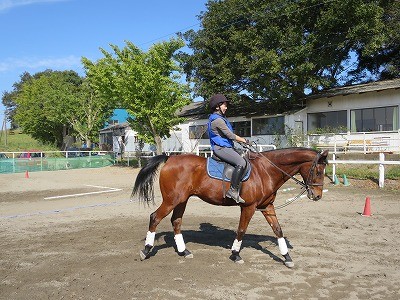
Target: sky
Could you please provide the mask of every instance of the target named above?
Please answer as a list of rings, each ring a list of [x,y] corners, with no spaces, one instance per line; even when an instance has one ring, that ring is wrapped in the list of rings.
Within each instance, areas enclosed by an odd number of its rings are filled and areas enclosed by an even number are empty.
[[[168,40],[176,36],[176,32],[184,32],[190,29],[199,30],[200,22],[197,17],[201,12],[206,10],[206,0],[54,0],[0,0],[0,91],[2,96],[4,91],[12,91],[14,82],[19,82],[21,74],[28,72],[32,75],[47,69],[56,70],[73,70],[84,76],[81,60],[82,56],[94,61],[103,57],[99,49],[102,48],[111,53],[110,43],[124,48],[125,41],[129,41],[144,51],[156,43]],[[5,109],[0,100],[0,130],[3,123]]]

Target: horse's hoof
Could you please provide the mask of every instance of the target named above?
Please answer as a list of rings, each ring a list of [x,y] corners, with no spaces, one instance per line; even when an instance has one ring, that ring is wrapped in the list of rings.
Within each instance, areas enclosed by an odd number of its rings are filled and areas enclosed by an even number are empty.
[[[294,263],[291,261],[285,261],[284,263],[286,267],[291,268],[295,267],[294,266]]]
[[[141,250],[139,254],[140,254],[140,257],[141,261],[145,260],[147,257],[145,253],[144,254],[144,250]]]
[[[291,268],[292,268],[294,267],[294,263],[291,258],[288,252],[286,255],[283,255],[285,259],[284,263],[286,267]]]
[[[151,245],[147,245],[146,244],[145,249],[141,250],[139,254],[140,254],[140,257],[141,261],[142,261],[148,258],[151,251],[152,247]]]
[[[186,249],[182,252],[178,252],[179,257],[180,256],[183,256],[185,258],[193,258],[193,254],[188,250]]]
[[[232,253],[229,258],[234,262],[238,264],[243,264],[244,262],[244,260],[240,257],[239,252],[235,251],[232,251]]]

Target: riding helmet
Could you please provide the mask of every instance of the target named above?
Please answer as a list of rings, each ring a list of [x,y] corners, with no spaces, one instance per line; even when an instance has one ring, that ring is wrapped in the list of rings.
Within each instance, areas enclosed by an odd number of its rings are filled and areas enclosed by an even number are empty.
[[[209,100],[209,106],[212,111],[214,111],[216,107],[220,104],[224,102],[231,102],[222,94],[214,94]]]

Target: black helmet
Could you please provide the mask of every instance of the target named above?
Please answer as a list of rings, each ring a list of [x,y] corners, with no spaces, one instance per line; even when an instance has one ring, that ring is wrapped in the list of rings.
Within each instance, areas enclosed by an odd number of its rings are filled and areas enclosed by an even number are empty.
[[[214,111],[218,105],[224,102],[231,102],[222,94],[214,94],[209,100],[209,106],[212,111]]]

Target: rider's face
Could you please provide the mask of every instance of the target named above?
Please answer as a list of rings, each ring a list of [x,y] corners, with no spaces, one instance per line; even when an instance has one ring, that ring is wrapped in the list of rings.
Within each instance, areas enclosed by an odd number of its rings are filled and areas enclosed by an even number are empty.
[[[227,109],[227,105],[228,106],[227,102],[222,102],[224,103],[220,104],[220,110],[222,114],[226,114],[225,113]]]

